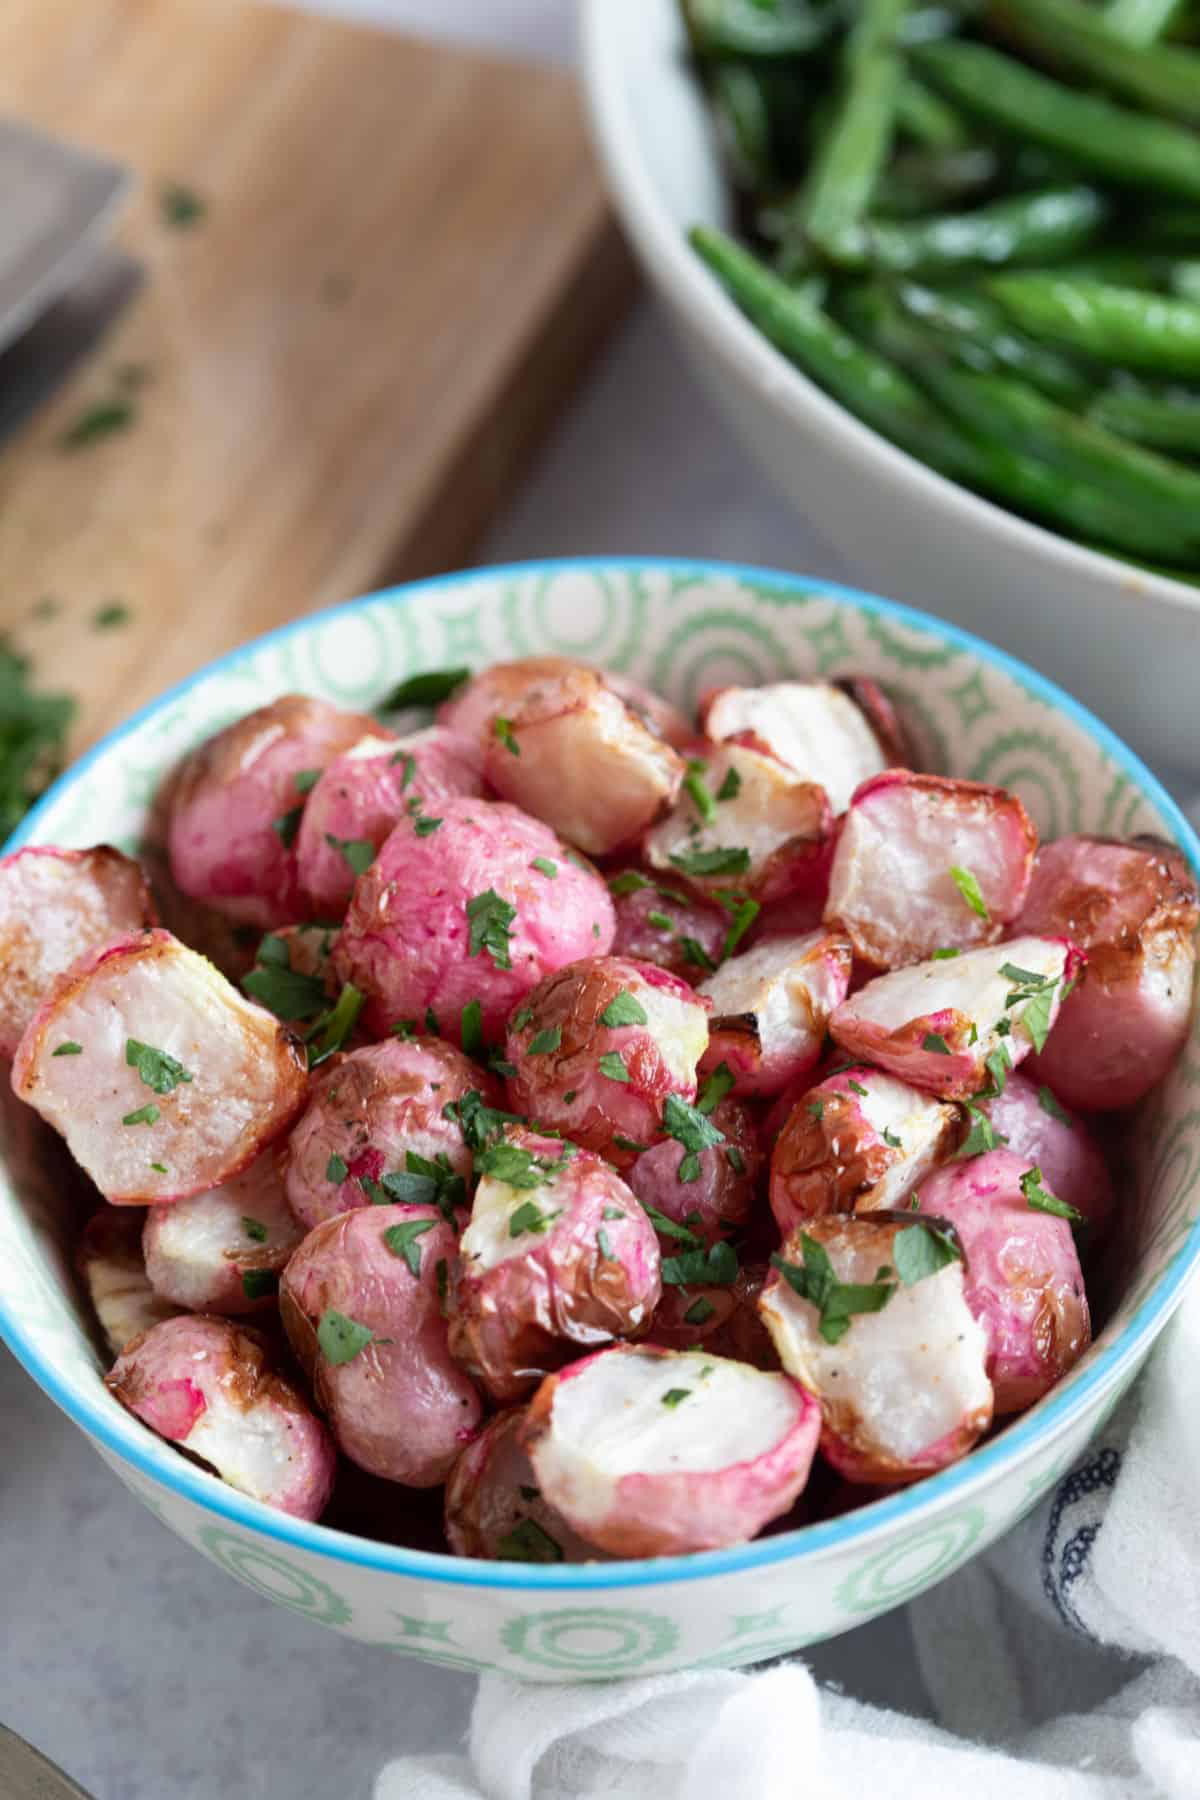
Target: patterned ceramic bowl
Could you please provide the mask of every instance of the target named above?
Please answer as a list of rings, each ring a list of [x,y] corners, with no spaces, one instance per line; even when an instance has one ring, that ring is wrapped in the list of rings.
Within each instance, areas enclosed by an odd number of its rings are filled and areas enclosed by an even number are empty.
[[[963,1563],[1017,1520],[1073,1460],[1116,1403],[1174,1309],[1200,1256],[1200,1020],[1183,1060],[1134,1125],[1106,1322],[1091,1351],[1053,1394],[957,1467],[842,1518],[696,1557],[578,1567],[485,1564],[366,1540],[287,1518],[239,1495],[156,1440],[108,1396],[75,1283],[52,1161],[33,1147],[29,1114],[7,1119],[0,1190],[0,1330],[32,1375],[89,1436],[102,1458],[147,1507],[203,1555],[260,1593],[358,1640],[460,1669],[494,1669],[534,1681],[582,1680],[756,1661],[829,1636],[907,1600]],[[136,851],[159,780],[183,750],[258,704],[291,689],[365,709],[413,670],[558,650],[632,673],[686,705],[712,683],[859,672],[879,677],[907,717],[927,766],[1016,788],[1048,837],[1078,830],[1173,837],[1200,872],[1200,842],[1153,777],[1105,728],[1050,683],[976,639],[877,599],[792,576],[710,564],[622,559],[545,564],[463,574],[389,592],[298,622],[220,661],[127,723],[61,780],[12,840],[81,845],[103,838]]]

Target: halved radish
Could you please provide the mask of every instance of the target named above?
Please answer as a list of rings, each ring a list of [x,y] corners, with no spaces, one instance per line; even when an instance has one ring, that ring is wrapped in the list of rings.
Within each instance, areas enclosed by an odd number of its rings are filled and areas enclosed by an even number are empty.
[[[851,949],[848,939],[838,931],[822,928],[801,937],[774,937],[731,959],[701,984],[699,992],[708,999],[714,1012],[709,1024],[709,1047],[700,1066],[707,1073],[724,1061],[733,1073],[738,1093],[773,1096],[817,1065],[831,1016],[847,996],[851,969]]]

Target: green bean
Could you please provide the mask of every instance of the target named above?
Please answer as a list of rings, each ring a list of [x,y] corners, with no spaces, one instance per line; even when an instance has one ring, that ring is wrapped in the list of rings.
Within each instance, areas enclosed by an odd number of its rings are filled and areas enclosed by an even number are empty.
[[[795,175],[803,159],[803,126],[807,116],[807,94],[802,80],[790,69],[730,58],[714,65],[710,79],[710,94],[718,126],[736,185],[750,192],[769,191]]]
[[[831,5],[820,9],[803,0],[778,0],[770,8],[754,0],[683,0],[682,10],[693,51],[701,57],[745,56],[769,58],[801,56],[825,40],[834,26],[837,17]]]
[[[1096,188],[1082,184],[1068,189],[1050,189],[995,202],[964,212],[905,221],[870,220],[841,241],[841,262],[891,273],[932,273],[971,265],[1040,264],[1066,256],[1094,241],[1110,217],[1110,205]]]
[[[967,146],[970,135],[961,114],[939,95],[911,76],[902,75],[896,95],[896,122],[902,131],[915,142],[929,149],[949,150]]]
[[[975,291],[937,289],[905,281],[896,287],[896,299],[907,315],[927,330],[937,334],[938,341],[968,367],[1010,371],[1024,378],[1039,391],[1067,406],[1083,406],[1094,391],[1095,383],[1083,369],[1057,351],[1020,334],[1009,325],[1000,309]]]
[[[862,0],[862,9],[844,47],[841,84],[834,114],[818,147],[800,201],[797,222],[805,237],[832,260],[837,260],[846,239],[854,233],[868,208],[891,142],[897,96],[903,73],[902,59],[894,46],[896,29],[909,0]]]
[[[1151,388],[1144,384],[1127,381],[1104,389],[1087,409],[1093,423],[1119,436],[1152,448],[1189,456],[1200,456],[1200,392],[1179,387]]]
[[[1200,137],[1186,129],[1144,116],[1094,96],[1072,90],[984,46],[964,41],[925,44],[910,53],[916,66],[953,100],[991,123],[1073,156],[1085,167],[1105,173],[1118,184],[1133,184],[1200,199]]]
[[[947,6],[935,4],[911,7],[898,27],[897,40],[900,47],[907,49],[917,44],[935,41],[954,35],[967,22],[982,11],[980,0],[968,0],[968,4]]]
[[[1200,54],[1177,47],[1132,43],[1113,29],[1107,12],[1082,0],[991,0],[989,14],[999,29],[1051,65],[1069,74],[1093,79],[1148,108],[1192,124],[1200,123]]]
[[[1076,484],[1045,464],[1012,452],[1005,445],[973,442],[954,428],[913,382],[885,358],[863,347],[806,297],[797,294],[752,255],[720,231],[698,225],[689,234],[690,242],[752,321],[775,346],[863,421],[933,468],[1069,532],[1112,542],[1136,556],[1162,555],[1161,534],[1137,515],[1083,484]]]
[[[1110,30],[1135,44],[1146,45],[1166,35],[1181,9],[1181,0],[1108,0],[1105,10],[1105,18]]]
[[[1200,305],[1200,260],[1192,259],[1173,264],[1168,277],[1168,285],[1172,293],[1178,298]]]
[[[1152,290],[1165,290],[1172,270],[1179,265],[1174,257],[1146,252],[1128,251],[1100,247],[1082,257],[1072,257],[1057,265],[1052,272],[1056,278],[1065,281],[1092,281],[1129,288]]]
[[[1018,326],[1031,335],[1114,367],[1179,375],[1200,375],[1200,305],[1168,296],[1086,280],[1068,281],[1050,273],[1017,272],[988,277],[983,286]]]
[[[1004,376],[971,373],[944,367],[930,370],[923,379],[934,395],[965,430],[1013,447],[1051,465],[1069,479],[1087,483],[1155,526],[1156,541],[1153,553],[1170,561],[1195,561],[1200,555],[1200,473],[1155,453],[1126,442],[1088,420],[1059,407],[1024,384]]]
[[[876,188],[874,211],[883,218],[910,218],[942,209],[949,203],[979,196],[996,182],[1001,166],[997,153],[988,147],[977,145],[949,151],[909,150],[896,156],[882,174]]]

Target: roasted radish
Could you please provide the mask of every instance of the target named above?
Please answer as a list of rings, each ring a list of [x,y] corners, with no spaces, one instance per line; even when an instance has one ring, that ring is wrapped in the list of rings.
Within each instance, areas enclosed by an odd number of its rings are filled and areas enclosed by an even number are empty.
[[[105,1207],[91,1217],[84,1228],[76,1258],[97,1321],[114,1356],[119,1355],[127,1343],[161,1321],[175,1316],[182,1309],[154,1291],[147,1274],[142,1251],[142,1217],[131,1211]]]
[[[216,1189],[149,1210],[143,1229],[142,1246],[146,1272],[154,1289],[163,1298],[187,1309],[233,1316],[274,1308],[279,1274],[304,1233],[287,1204],[273,1152],[267,1150],[250,1168]]]
[[[527,1409],[513,1406],[493,1417],[474,1440],[463,1449],[445,1486],[445,1534],[452,1550],[459,1556],[496,1560],[542,1563],[604,1560],[604,1553],[583,1541],[540,1493],[529,1457],[519,1441]]]
[[[819,1059],[831,1016],[846,997],[851,971],[850,942],[839,932],[823,928],[798,938],[774,937],[727,961],[699,987],[712,1006],[709,1047],[702,1066],[706,1073],[724,1061],[733,1073],[738,1093],[773,1096],[814,1068]]]
[[[881,772],[891,760],[863,709],[839,686],[818,682],[784,682],[753,688],[730,687],[713,691],[701,701],[703,731],[712,741],[750,744],[767,752],[803,779],[822,785],[835,815],[845,811],[855,790],[868,778]]]

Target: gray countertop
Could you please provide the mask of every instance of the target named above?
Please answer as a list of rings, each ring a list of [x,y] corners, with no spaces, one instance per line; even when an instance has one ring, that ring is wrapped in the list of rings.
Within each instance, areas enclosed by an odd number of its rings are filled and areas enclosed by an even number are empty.
[[[376,1768],[395,1753],[457,1748],[466,1726],[473,1680],[352,1644],[254,1595],[187,1550],[140,1506],[101,1464],[79,1433],[0,1350],[0,1590],[4,1625],[0,1716],[104,1800],[330,1800],[367,1800]],[[840,577],[848,573],[815,534],[766,489],[711,411],[653,308],[644,304],[610,352],[480,554],[483,562],[560,554],[630,552],[712,555]],[[566,58],[570,45],[570,8],[546,0],[324,0],[325,9],[400,22]],[[816,1672],[862,1697],[911,1711],[923,1705],[902,1612],[809,1653]]]

